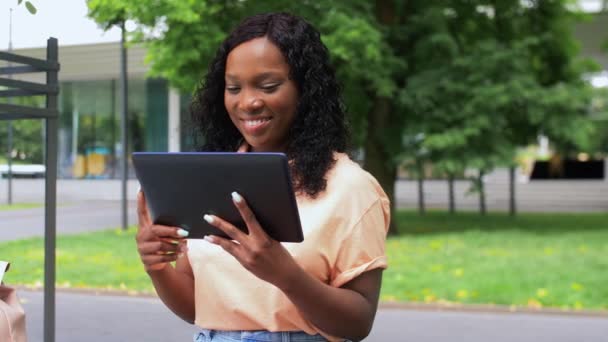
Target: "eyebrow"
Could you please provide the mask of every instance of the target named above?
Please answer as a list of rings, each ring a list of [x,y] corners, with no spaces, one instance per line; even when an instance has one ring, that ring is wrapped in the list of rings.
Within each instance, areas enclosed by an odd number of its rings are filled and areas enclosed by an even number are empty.
[[[265,72],[255,76],[254,79],[256,81],[260,81],[268,78],[277,77],[281,76],[279,72]],[[238,76],[230,74],[225,74],[225,78],[231,80],[238,80]]]

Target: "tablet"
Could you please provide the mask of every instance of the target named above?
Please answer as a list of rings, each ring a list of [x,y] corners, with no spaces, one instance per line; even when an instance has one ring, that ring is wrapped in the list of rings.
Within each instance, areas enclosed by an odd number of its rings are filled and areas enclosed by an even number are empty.
[[[303,235],[286,156],[281,153],[221,153],[191,152],[179,153],[135,152],[132,156],[135,171],[145,196],[152,220],[156,224],[180,227],[190,232],[188,238],[202,238],[206,235],[226,236],[223,232],[207,223],[202,216],[206,214],[213,214],[230,222],[243,231],[247,232],[246,226],[231,198],[231,194],[234,190],[243,196],[251,208],[260,224],[270,237],[281,242],[303,242]]]

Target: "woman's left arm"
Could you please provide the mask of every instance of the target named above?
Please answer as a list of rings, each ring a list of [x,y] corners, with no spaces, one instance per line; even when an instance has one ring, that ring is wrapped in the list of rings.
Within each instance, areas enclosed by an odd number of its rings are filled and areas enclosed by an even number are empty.
[[[365,272],[339,288],[332,287],[311,276],[300,269],[297,275],[286,287],[281,289],[298,308],[303,315],[317,327],[326,333],[356,341],[362,340],[370,333],[376,313],[383,269],[376,269]]]
[[[366,337],[370,332],[376,312],[381,283],[382,269],[377,269],[365,272],[339,288],[332,287],[311,276],[300,267],[286,249],[278,242],[267,235],[242,197],[233,193],[233,199],[250,232],[245,233],[219,217],[208,215],[204,216],[207,221],[227,234],[231,239],[212,236],[204,237],[208,241],[218,245],[232,255],[248,270],[261,279],[273,284],[283,291],[305,317],[318,328],[328,334],[352,340],[360,340]]]

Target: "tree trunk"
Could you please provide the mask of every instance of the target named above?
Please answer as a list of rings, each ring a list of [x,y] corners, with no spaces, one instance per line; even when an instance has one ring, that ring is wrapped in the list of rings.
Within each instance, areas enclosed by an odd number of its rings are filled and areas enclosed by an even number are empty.
[[[385,98],[375,98],[374,105],[368,114],[367,137],[364,147],[365,158],[364,165],[367,170],[376,178],[390,199],[391,205],[391,221],[389,230],[389,234],[397,234],[396,213],[395,208],[396,206],[394,193],[396,178],[396,168],[392,161],[392,157],[384,145],[382,138],[386,133],[387,129],[390,124],[390,116],[392,112],[391,103],[389,99]]]
[[[398,232],[396,213],[395,185],[397,172],[396,166],[394,165],[392,156],[385,145],[383,138],[387,133],[388,129],[393,121],[391,117],[393,113],[392,103],[390,98],[377,96],[374,93],[373,98],[374,103],[367,116],[367,124],[366,139],[364,147],[365,160],[364,164],[366,169],[376,178],[390,199],[391,207],[391,220],[388,234],[392,235]],[[389,25],[393,24],[395,18],[394,3],[392,0],[376,0],[376,17],[381,24]]]
[[[455,212],[455,205],[454,184],[454,175],[450,173],[449,175],[448,173],[448,183],[449,203],[449,210],[450,214],[454,214]]]
[[[418,206],[420,216],[425,214],[425,208],[424,185],[424,177],[425,179],[423,164],[420,160],[416,161],[418,172],[417,182],[418,184]]]
[[[480,170],[479,173],[479,177],[478,181],[479,187],[479,197],[480,211],[481,215],[486,215],[486,207],[485,190],[485,186],[483,181],[484,171]]]
[[[514,166],[509,167],[509,195],[510,199],[509,204],[510,204],[509,208],[509,212],[511,216],[515,216],[516,214],[516,197],[515,190],[516,192],[515,185],[515,174],[516,170]]]

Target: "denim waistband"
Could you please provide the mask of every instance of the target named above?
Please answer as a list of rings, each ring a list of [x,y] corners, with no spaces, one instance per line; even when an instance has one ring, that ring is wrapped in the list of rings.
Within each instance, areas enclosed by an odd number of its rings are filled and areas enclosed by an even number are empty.
[[[304,332],[300,331],[273,332],[265,331],[226,331],[202,329],[199,333],[195,334],[194,338],[194,342],[232,342],[236,341],[259,342],[318,342],[327,341],[324,337],[319,334],[314,335],[310,335]]]

